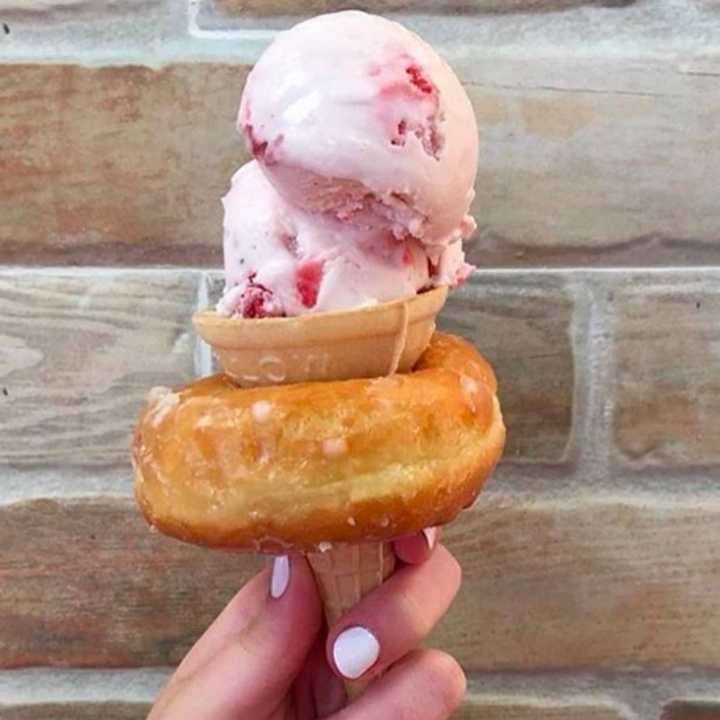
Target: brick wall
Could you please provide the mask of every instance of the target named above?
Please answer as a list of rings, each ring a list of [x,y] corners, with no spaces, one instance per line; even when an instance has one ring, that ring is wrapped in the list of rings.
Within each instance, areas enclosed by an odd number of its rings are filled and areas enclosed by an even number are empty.
[[[707,720],[720,717],[720,170],[720,7],[716,0],[371,0],[249,0],[0,0],[0,716],[3,720],[140,719],[168,673],[213,616],[260,561],[193,549],[148,532],[133,508],[127,453],[129,433],[147,386],[182,382],[209,369],[209,357],[190,331],[189,314],[217,292],[220,256],[220,196],[245,153],[232,125],[246,72],[274,32],[307,13],[357,4],[402,18],[432,41],[451,61],[467,86],[479,119],[483,152],[475,210],[480,228],[469,255],[482,269],[449,303],[442,324],[475,340],[497,367],[510,435],[506,457],[479,503],[446,532],[467,573],[462,595],[434,639],[459,657],[472,678],[461,720]]]

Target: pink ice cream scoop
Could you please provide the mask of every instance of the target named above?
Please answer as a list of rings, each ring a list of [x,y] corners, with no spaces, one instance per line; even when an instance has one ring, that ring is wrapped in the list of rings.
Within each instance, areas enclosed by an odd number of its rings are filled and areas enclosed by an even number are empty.
[[[470,213],[478,155],[477,129],[471,103],[453,71],[425,42],[397,23],[355,10],[315,17],[278,36],[251,71],[242,100],[237,124],[256,160],[238,172],[225,202],[225,247],[226,293],[218,308],[222,313],[258,317],[349,308],[409,296],[429,287],[460,284],[472,269],[465,262],[462,243],[476,228]]]
[[[233,178],[231,190],[225,198],[224,247],[226,275],[226,292],[219,304],[218,310],[225,315],[239,314],[245,317],[293,316],[311,312],[347,309],[413,295],[431,284],[426,253],[417,241],[398,242],[386,228],[371,229],[349,226],[333,217],[305,212],[284,200],[266,178],[256,162],[250,162],[241,168]]]

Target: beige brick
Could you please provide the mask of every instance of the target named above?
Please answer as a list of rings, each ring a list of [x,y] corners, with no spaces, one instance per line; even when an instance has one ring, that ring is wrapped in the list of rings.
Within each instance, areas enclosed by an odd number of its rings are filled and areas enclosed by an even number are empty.
[[[150,709],[148,705],[138,704],[102,702],[94,703],[76,703],[42,703],[19,706],[6,706],[0,705],[0,717],[4,720],[144,720]]]
[[[40,64],[0,66],[0,132],[4,138],[0,164],[0,262],[66,264],[221,264],[221,197],[227,189],[232,172],[246,160],[244,147],[234,128],[234,118],[247,70],[244,66],[214,65],[199,63],[153,69],[139,66],[91,67]]]
[[[720,699],[716,702],[710,702],[706,701],[700,702],[676,701],[668,704],[661,713],[660,720],[720,720]]]
[[[626,711],[600,703],[593,704],[586,700],[573,702],[556,702],[540,699],[517,697],[491,697],[469,694],[464,706],[453,716],[453,720],[622,720],[628,717]]]
[[[150,532],[129,498],[64,501],[34,501],[0,508],[0,565],[3,569],[3,591],[0,595],[0,668],[26,665],[107,666],[171,665],[178,661],[230,598],[262,563],[256,557],[201,549]],[[122,719],[134,717],[135,708],[128,708]]]
[[[464,585],[453,608],[431,640],[456,656],[469,672],[619,669],[629,666],[662,669],[680,666],[720,667],[720,578],[715,547],[707,541],[720,521],[716,507],[669,502],[657,505],[649,501],[519,502],[488,495],[446,531],[447,541],[464,566]],[[172,664],[178,660],[223,605],[261,563],[260,558],[202,550],[148,532],[130,500],[34,501],[0,508],[0,538],[3,590],[0,599],[0,667],[29,665],[128,666]]]
[[[463,289],[452,294],[442,315],[440,325],[444,329],[461,334],[470,339],[491,362],[499,379],[499,390],[508,436],[504,459],[508,461],[517,460],[531,462],[562,462],[565,458],[571,428],[574,387],[574,364],[571,343],[572,299],[561,283],[548,278],[541,279],[524,276],[503,277],[475,274]]]
[[[615,401],[613,432],[620,459],[639,465],[700,466],[720,463],[720,328],[718,321],[720,310],[720,279],[713,274],[705,277],[693,276],[693,280],[649,278],[631,284],[617,293],[612,304],[617,316],[614,335],[616,350],[614,387]]]
[[[468,88],[480,122],[482,152],[474,211],[481,226],[469,256],[482,266],[544,264],[583,265],[599,262],[632,261],[646,264],[716,262],[720,256],[717,234],[720,216],[715,190],[720,183],[720,92],[717,86],[717,63],[699,56],[687,67],[659,59],[563,57],[556,55],[533,63],[510,57],[486,59],[472,54],[452,61]],[[233,172],[247,157],[233,126],[247,66],[190,62],[154,69],[136,66],[96,67],[45,64],[0,66],[0,131],[4,138],[0,161],[0,263],[183,264],[221,266],[221,198]]]
[[[463,564],[464,582],[457,601],[433,638],[435,644],[452,652],[468,671],[557,671],[567,669],[671,668],[677,666],[720,667],[720,567],[716,545],[711,540],[720,521],[719,508],[708,503],[684,504],[678,501],[578,499],[563,503],[515,500],[489,495],[481,496],[475,507],[447,529],[447,542]]]
[[[717,65],[699,63],[700,71],[689,69],[678,74],[665,64],[632,61],[594,60],[549,59],[530,64],[515,60],[488,64],[467,62],[455,65],[467,85],[480,125],[481,156],[473,210],[481,229],[469,255],[475,263],[520,266],[532,263],[586,265],[601,262],[593,251],[602,251],[606,263],[685,264],[717,258],[720,211],[712,190],[720,181],[707,177],[720,167],[720,130],[714,119],[720,112]]]
[[[13,465],[107,465],[128,463],[130,435],[147,390],[153,385],[174,385],[192,378],[194,338],[189,321],[197,294],[197,279],[190,273],[145,273],[102,272],[77,275],[5,271],[0,277],[0,458]]]

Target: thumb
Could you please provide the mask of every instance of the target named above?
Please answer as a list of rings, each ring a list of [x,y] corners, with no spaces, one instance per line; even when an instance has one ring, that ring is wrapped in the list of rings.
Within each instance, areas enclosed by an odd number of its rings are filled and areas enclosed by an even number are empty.
[[[252,621],[237,634],[229,636],[217,652],[192,675],[181,681],[173,697],[164,707],[159,720],[235,720],[241,717],[261,719],[278,708],[301,670],[322,624],[321,605],[310,568],[301,556],[276,558],[264,603]]]

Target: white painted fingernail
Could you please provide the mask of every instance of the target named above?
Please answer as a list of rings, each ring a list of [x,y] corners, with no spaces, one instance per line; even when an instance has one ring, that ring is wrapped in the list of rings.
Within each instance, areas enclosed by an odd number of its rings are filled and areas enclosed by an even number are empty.
[[[429,548],[431,550],[433,549],[436,543],[438,531],[437,527],[428,527],[430,528],[425,528],[422,532],[425,538]]]
[[[279,599],[285,592],[289,584],[290,576],[290,565],[288,556],[279,556],[274,559],[272,572],[270,592],[273,599]]]
[[[378,640],[371,632],[362,627],[357,626],[346,629],[336,638],[333,648],[333,658],[337,669],[345,678],[356,679],[360,677],[372,667],[379,657],[380,647]]]

